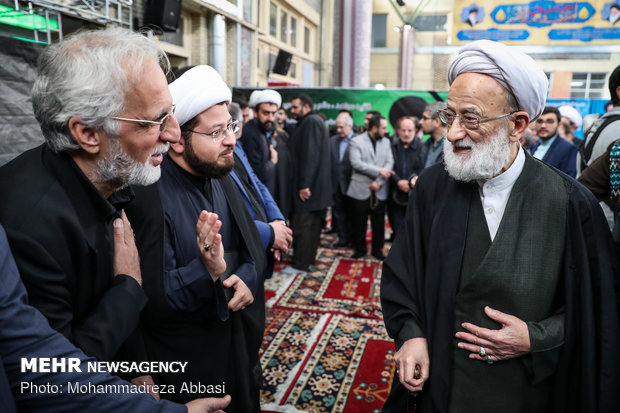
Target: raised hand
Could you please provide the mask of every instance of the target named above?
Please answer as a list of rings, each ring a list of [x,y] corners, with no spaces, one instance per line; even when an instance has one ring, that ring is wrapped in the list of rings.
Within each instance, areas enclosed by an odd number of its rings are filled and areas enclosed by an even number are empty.
[[[115,219],[113,226],[114,250],[114,276],[124,274],[134,278],[142,286],[141,272],[138,252],[135,243],[133,231],[124,210],[123,210],[120,218]]]
[[[200,214],[196,227],[197,237],[197,245],[200,251],[201,260],[214,281],[218,279],[221,274],[225,272],[226,268],[226,264],[224,258],[224,250],[219,232],[222,224],[218,219],[217,214],[208,212],[203,210]]]

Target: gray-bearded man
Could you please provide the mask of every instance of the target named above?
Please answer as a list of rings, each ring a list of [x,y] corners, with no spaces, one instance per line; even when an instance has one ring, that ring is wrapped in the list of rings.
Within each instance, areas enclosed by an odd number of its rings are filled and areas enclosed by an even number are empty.
[[[487,412],[608,411],[617,410],[619,381],[619,327],[615,274],[619,273],[611,238],[600,208],[590,193],[578,183],[527,154],[518,144],[530,121],[537,118],[543,110],[548,82],[543,72],[529,56],[492,41],[476,41],[463,48],[448,70],[450,87],[446,110],[441,112],[442,121],[448,125],[448,135],[444,145],[445,165],[436,165],[422,172],[410,199],[404,226],[385,262],[380,294],[387,330],[395,340],[397,377],[384,411],[404,411],[408,391],[418,392],[418,412]],[[415,377],[416,365],[422,370],[419,378]]]

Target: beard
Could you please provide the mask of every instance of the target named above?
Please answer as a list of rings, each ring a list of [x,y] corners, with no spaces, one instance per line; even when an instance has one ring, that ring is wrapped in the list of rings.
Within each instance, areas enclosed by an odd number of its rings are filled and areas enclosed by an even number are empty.
[[[259,121],[259,126],[261,130],[263,133],[272,132],[276,129],[276,127],[273,122],[266,122],[264,123]]]
[[[128,185],[135,185],[146,186],[157,182],[161,175],[160,165],[154,166],[150,164],[150,159],[152,155],[159,153],[166,153],[169,149],[169,143],[160,145],[151,152],[144,163],[137,162],[130,157],[122,148],[119,137],[109,136],[109,150],[107,154],[96,163],[94,173],[94,182],[103,183],[119,189]]]
[[[217,161],[211,162],[204,161],[196,154],[191,143],[191,137],[185,141],[185,149],[183,153],[183,157],[186,163],[198,173],[207,178],[220,179],[228,175],[233,168],[234,164],[234,157],[224,159],[224,163],[219,165]],[[233,151],[234,150],[229,148],[218,155],[218,157],[222,155]]]
[[[511,154],[510,142],[507,137],[507,127],[503,126],[497,133],[491,136],[488,140],[476,143],[469,137],[460,140],[454,143],[450,142],[447,138],[444,141],[443,151],[445,164],[445,168],[451,177],[458,181],[467,182],[477,180],[485,180],[490,179],[498,175],[502,169],[510,160]],[[471,147],[471,152],[467,158],[453,152],[453,148],[456,147]]]

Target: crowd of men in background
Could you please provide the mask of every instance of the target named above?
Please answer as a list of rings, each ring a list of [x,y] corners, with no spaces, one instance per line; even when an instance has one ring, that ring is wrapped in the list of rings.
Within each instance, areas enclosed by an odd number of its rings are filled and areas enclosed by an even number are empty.
[[[439,111],[446,108],[445,102],[428,103],[421,116],[403,116],[393,125],[395,133],[389,137],[386,118],[378,111],[367,111],[363,126],[356,126],[351,111],[343,110],[337,116],[334,127],[328,132],[324,121],[312,110],[313,102],[309,96],[301,95],[291,101],[291,114],[295,121],[290,121],[278,92],[271,90],[261,90],[251,93],[249,105],[253,112],[253,118],[243,125],[238,141],[248,155],[251,166],[276,200],[283,214],[291,220],[293,232],[293,258],[291,267],[286,272],[312,271],[321,231],[326,228],[339,236],[334,247],[354,249],[353,259],[367,256],[366,238],[368,217],[372,228],[371,256],[384,260],[385,216],[387,212],[391,230],[389,240],[392,241],[403,221],[410,191],[414,186],[418,175],[424,168],[443,161],[443,144],[446,128],[439,118]],[[326,222],[327,208],[331,208],[331,225]],[[247,103],[241,102],[233,104],[242,107]],[[424,134],[430,135],[427,141],[423,141]]]

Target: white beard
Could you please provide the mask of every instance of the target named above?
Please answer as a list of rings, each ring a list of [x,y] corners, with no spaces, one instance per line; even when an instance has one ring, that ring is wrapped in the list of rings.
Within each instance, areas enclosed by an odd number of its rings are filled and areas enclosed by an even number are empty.
[[[456,142],[454,144],[446,138],[444,142],[443,150],[446,170],[455,180],[466,182],[477,180],[487,180],[499,175],[503,167],[509,162],[511,155],[511,151],[510,142],[507,137],[507,127],[503,126],[497,133],[486,140],[481,142],[475,143],[471,138],[467,137]],[[471,148],[471,152],[469,156],[465,157],[457,154],[453,151],[454,146],[459,147],[466,146]]]
[[[96,163],[95,173],[96,181],[104,183],[114,183],[121,186],[134,185],[146,186],[157,182],[161,175],[161,171],[160,166],[154,166],[150,164],[150,159],[153,154],[160,153],[166,153],[169,148],[169,144],[161,145],[155,148],[144,163],[140,163],[134,160],[126,153],[123,150],[118,137],[109,137],[110,144],[108,153],[100,160]]]

